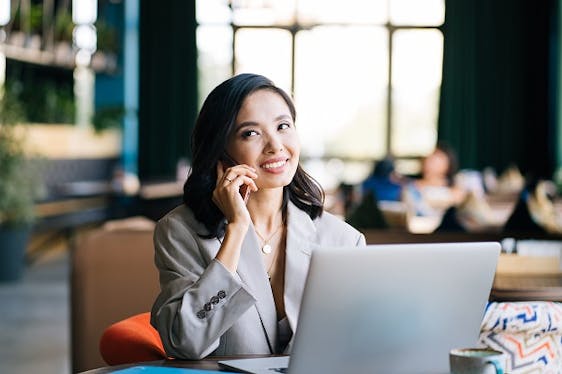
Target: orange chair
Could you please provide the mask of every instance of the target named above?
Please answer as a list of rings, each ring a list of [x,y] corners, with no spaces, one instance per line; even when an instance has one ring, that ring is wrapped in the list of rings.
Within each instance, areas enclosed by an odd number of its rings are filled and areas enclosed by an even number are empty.
[[[115,365],[166,359],[167,357],[158,333],[150,324],[150,312],[135,315],[115,323],[105,329],[101,338],[99,346],[101,355],[105,362],[110,365]]]

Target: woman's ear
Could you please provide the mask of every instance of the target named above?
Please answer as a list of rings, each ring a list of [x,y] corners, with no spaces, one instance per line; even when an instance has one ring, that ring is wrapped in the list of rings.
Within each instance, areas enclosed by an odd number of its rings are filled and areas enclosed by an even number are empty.
[[[228,153],[224,152],[223,153],[220,160],[222,163],[224,167],[224,169],[234,166],[238,164]]]
[[[221,160],[218,160],[217,163],[216,168],[217,178],[217,182],[221,179],[224,174],[225,170],[225,168]]]

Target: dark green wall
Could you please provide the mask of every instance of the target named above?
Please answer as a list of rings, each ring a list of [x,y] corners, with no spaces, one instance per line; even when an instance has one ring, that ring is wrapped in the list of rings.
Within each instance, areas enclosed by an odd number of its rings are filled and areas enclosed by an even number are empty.
[[[197,84],[195,18],[195,2],[180,0],[164,1],[140,0],[140,36],[139,135],[139,175],[141,179],[155,179],[175,177],[177,160],[189,154],[189,139],[197,110]]]
[[[457,150],[461,167],[481,169],[486,166],[494,166],[499,172],[511,163],[518,165],[526,175],[538,177],[550,177],[555,164],[556,146],[555,135],[556,122],[553,89],[557,79],[552,79],[558,65],[552,48],[558,48],[556,27],[557,11],[557,0],[534,2],[519,0],[447,0],[446,11],[442,93],[439,123],[439,138],[449,143]]]

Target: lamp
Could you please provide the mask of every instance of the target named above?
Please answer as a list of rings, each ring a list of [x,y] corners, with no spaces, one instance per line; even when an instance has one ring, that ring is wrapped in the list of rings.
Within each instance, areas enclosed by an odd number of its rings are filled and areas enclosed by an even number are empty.
[[[95,52],[97,43],[97,36],[95,27],[91,25],[79,25],[74,28],[73,33],[73,41],[79,49],[84,49],[92,53]]]
[[[3,44],[6,38],[6,31],[2,28],[10,22],[11,14],[11,0],[0,0],[0,99],[2,99],[4,92],[4,87],[6,72],[6,58],[3,47]]]
[[[97,0],[72,0],[72,22],[78,25],[88,24],[92,24],[96,22],[97,18]]]
[[[10,20],[11,16],[11,0],[0,0],[0,27],[2,27],[8,24]]]
[[[97,0],[73,0],[72,5],[72,20],[75,25],[73,32],[73,42],[74,46],[77,50],[76,61],[77,65],[89,65],[91,55],[96,51],[97,45],[97,35],[95,26],[93,25],[97,19]]]
[[[76,101],[76,123],[80,128],[85,128],[90,124],[93,113],[94,101],[94,89],[95,75],[93,71],[90,67],[91,58],[97,48],[97,36],[96,29],[94,25],[97,19],[97,0],[72,0],[72,19],[75,26],[73,30],[73,44],[76,50],[75,60],[76,66],[74,72],[74,90]]]

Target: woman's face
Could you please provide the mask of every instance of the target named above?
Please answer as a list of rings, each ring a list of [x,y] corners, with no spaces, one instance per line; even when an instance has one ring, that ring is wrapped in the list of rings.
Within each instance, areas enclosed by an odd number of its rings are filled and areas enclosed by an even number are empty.
[[[258,177],[255,181],[258,188],[262,189],[283,187],[289,184],[295,174],[298,165],[300,153],[300,145],[295,126],[289,107],[282,97],[274,91],[263,89],[254,92],[245,98],[236,119],[233,132],[227,142],[226,152],[237,162],[241,164],[246,164],[256,169]]]
[[[445,177],[449,169],[449,160],[447,154],[441,150],[437,149],[425,159],[423,166],[423,174],[425,178],[434,177]]]

